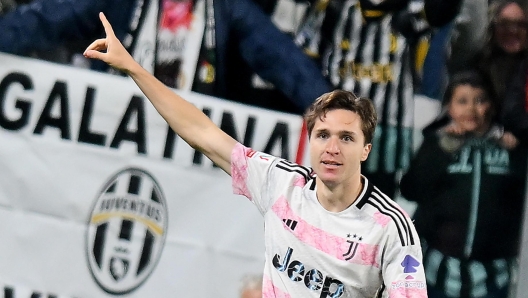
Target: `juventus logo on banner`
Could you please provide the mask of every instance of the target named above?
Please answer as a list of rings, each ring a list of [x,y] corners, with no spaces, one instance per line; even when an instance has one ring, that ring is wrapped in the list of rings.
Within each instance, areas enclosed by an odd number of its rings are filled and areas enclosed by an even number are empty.
[[[151,175],[142,169],[130,168],[122,171],[111,177],[100,193],[94,204],[88,223],[87,242],[87,254],[89,266],[93,277],[99,286],[105,291],[112,294],[124,294],[132,291],[141,285],[148,277],[154,269],[158,261],[162,251],[167,233],[168,219],[166,202],[159,185]]]

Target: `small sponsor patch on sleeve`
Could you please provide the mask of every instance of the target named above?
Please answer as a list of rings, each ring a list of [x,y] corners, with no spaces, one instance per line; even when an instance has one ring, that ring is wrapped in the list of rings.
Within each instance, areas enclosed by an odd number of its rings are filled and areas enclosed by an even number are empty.
[[[417,266],[418,268],[421,264],[417,259],[410,255],[406,255],[401,263],[402,268],[403,266],[404,273],[413,273],[417,272]]]

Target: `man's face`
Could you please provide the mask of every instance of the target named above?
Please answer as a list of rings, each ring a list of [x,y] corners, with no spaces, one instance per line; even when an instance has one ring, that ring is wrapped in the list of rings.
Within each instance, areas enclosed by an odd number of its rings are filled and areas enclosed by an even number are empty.
[[[361,162],[366,160],[371,149],[371,144],[365,144],[365,137],[362,131],[362,122],[360,117],[354,112],[342,109],[327,111],[326,117],[321,120],[317,118],[310,137],[310,155],[311,165],[318,177],[326,186],[331,188],[350,181],[355,176],[359,176]]]

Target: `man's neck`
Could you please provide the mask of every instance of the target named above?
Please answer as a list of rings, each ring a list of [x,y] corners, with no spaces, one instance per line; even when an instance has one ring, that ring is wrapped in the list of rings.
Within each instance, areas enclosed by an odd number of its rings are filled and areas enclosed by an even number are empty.
[[[318,177],[317,180],[317,190],[316,192],[317,198],[321,205],[327,210],[333,212],[340,212],[346,209],[352,205],[357,199],[361,193],[363,189],[363,178],[358,174],[358,179],[354,179],[349,183],[344,183],[334,187],[329,187],[322,182]]]

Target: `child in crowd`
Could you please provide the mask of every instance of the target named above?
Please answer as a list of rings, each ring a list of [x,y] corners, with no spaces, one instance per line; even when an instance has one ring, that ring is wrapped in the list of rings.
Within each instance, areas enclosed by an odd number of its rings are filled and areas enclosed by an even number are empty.
[[[417,202],[418,206],[415,215],[415,226],[422,240],[425,268],[429,297],[491,297],[498,298],[507,297],[513,266],[518,253],[523,210],[527,155],[526,151],[512,134],[503,130],[494,120],[497,112],[497,102],[489,89],[491,85],[476,72],[463,72],[454,75],[446,90],[443,101],[444,111],[440,118],[424,129],[424,141],[415,156],[408,171],[401,179],[401,193],[406,199]]]

